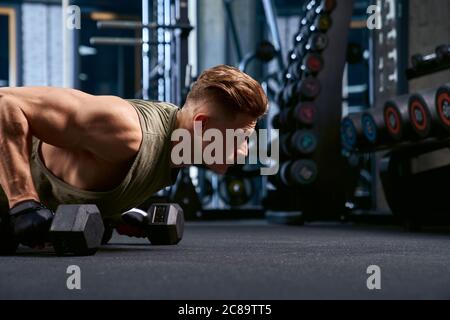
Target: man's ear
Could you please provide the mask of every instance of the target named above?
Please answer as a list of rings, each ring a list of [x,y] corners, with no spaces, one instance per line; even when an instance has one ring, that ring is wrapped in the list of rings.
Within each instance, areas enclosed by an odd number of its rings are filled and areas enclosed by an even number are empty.
[[[201,122],[203,130],[205,130],[207,126],[209,120],[209,116],[204,113],[199,113],[195,115],[194,115],[193,119],[194,123],[199,122]]]

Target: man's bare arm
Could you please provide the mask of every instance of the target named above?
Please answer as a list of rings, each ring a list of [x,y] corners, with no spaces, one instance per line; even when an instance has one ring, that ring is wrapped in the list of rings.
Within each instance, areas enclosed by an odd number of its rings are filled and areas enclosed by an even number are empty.
[[[79,149],[89,151],[100,158],[112,161],[125,161],[134,155],[140,144],[141,140],[139,121],[138,117],[131,105],[119,97],[111,96],[94,96],[77,90],[71,89],[44,87],[25,87],[21,88],[0,88],[0,102],[6,100],[5,102],[14,108],[20,108],[28,122],[32,135],[47,143],[58,147]],[[131,150],[123,150],[126,146]]]
[[[62,148],[86,151],[103,160],[115,162],[122,162],[129,161],[136,153],[142,139],[138,117],[132,106],[125,101],[117,97],[107,96],[93,96],[76,90],[44,87],[32,87],[28,88],[0,88],[0,182],[10,202],[10,207],[18,202],[29,199],[39,200],[33,184],[29,167],[32,135],[47,143]]]

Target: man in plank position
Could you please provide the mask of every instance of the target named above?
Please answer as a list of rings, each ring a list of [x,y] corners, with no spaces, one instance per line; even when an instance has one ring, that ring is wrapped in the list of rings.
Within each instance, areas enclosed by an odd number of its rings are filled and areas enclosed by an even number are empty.
[[[120,218],[121,213],[139,205],[156,192],[174,182],[173,174],[177,167],[171,160],[171,151],[175,143],[170,140],[174,129],[185,129],[193,136],[195,122],[201,122],[203,130],[214,128],[225,134],[225,129],[242,129],[247,132],[253,131],[258,118],[267,112],[268,104],[267,97],[258,82],[235,68],[222,65],[204,71],[192,88],[182,109],[168,103],[137,100],[126,100],[113,96],[94,96],[72,89],[42,87],[0,88],[0,200],[4,200],[0,210],[0,242],[7,241],[12,237],[24,245],[34,247],[43,245],[56,207],[59,203],[90,203],[98,206],[104,218],[113,221],[116,228],[123,223]],[[211,170],[224,174],[229,166],[225,160],[247,154],[247,141],[235,147],[231,154],[224,153],[224,163],[208,165]]]

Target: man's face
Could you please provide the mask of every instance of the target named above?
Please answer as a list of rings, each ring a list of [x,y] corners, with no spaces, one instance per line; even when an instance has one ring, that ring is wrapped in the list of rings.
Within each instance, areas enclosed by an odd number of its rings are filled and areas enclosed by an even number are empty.
[[[220,163],[208,164],[206,166],[215,173],[221,174],[225,174],[228,168],[236,164],[239,157],[244,158],[248,156],[248,137],[255,131],[256,120],[251,116],[244,114],[238,114],[232,119],[225,117],[216,117],[209,119],[203,131],[204,132],[208,129],[217,129],[221,133],[223,138],[222,149],[222,154],[223,156]],[[202,152],[214,141],[203,141]]]

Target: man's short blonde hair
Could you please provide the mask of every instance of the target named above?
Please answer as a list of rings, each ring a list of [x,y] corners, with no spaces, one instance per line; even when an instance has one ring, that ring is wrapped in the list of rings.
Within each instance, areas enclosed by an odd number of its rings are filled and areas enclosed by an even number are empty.
[[[268,111],[268,100],[266,95],[260,84],[253,78],[234,67],[225,65],[219,65],[206,70],[201,74],[188,95],[186,103],[204,100],[211,100],[230,110],[230,113],[243,113],[251,116],[256,119],[261,117]]]

